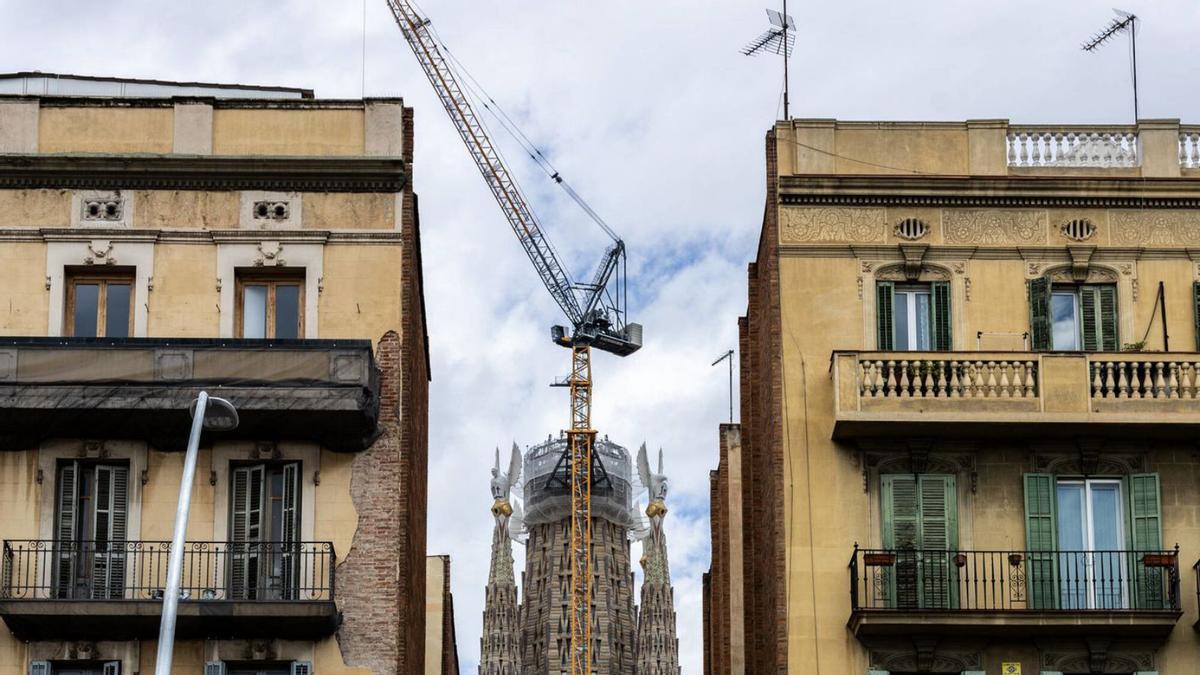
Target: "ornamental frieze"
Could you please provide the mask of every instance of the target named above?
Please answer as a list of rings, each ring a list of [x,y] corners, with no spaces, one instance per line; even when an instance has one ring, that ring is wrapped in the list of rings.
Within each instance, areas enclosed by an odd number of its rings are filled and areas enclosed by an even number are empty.
[[[781,240],[788,243],[883,243],[886,239],[886,208],[838,208],[786,207],[781,209]]]
[[[1200,245],[1200,211],[1164,210],[1139,210],[1137,211],[1114,211],[1110,213],[1113,244],[1124,245],[1145,246]]]
[[[943,213],[944,241],[949,244],[999,245],[1015,245],[1044,243],[1046,236],[1046,212],[1037,210],[993,209],[946,209]]]

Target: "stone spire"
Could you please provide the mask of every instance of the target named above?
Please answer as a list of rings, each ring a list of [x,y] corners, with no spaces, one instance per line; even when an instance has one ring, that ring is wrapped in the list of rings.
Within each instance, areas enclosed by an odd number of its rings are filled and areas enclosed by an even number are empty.
[[[649,492],[650,502],[645,512],[650,521],[650,533],[643,541],[643,580],[637,634],[637,674],[642,675],[680,675],[673,593],[670,578],[666,540],[663,525],[668,510],[665,504],[667,480],[663,471],[662,450],[659,451],[658,472],[651,472],[644,444],[639,452],[639,471]]]
[[[518,478],[520,467],[520,455],[514,443],[512,460],[508,474],[499,472],[499,450],[491,484],[494,501],[491,511],[495,521],[492,543],[489,575],[485,593],[485,604],[481,642],[480,675],[520,675],[520,630],[518,597],[515,583],[511,536],[522,528],[519,511],[514,516],[514,510],[508,499],[509,491]]]

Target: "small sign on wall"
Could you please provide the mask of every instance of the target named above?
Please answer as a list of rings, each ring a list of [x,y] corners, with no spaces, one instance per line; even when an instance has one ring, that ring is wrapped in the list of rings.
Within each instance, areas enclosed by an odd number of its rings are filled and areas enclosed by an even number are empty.
[[[1021,675],[1022,671],[1021,663],[1017,662],[1002,662],[1001,673],[1004,675]]]

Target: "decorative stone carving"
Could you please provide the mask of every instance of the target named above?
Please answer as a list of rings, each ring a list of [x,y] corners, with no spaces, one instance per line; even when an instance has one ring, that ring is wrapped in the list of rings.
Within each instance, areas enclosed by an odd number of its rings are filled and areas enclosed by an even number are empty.
[[[80,216],[81,221],[90,223],[101,222],[118,222],[122,219],[123,199],[119,197],[107,199],[81,199],[82,210]]]
[[[1089,271],[1089,262],[1096,249],[1094,246],[1069,246],[1068,251],[1072,260],[1071,267],[1071,271],[1072,279],[1077,282],[1083,282],[1087,279]]]
[[[1040,472],[1071,475],[1112,476],[1121,476],[1144,472],[1146,466],[1145,455],[1136,453],[1105,453],[1093,446],[1082,446],[1075,451],[1051,452],[1039,452],[1034,454],[1034,463],[1036,471]]]
[[[266,200],[254,202],[252,213],[255,220],[267,220],[282,221],[287,220],[290,216],[291,209],[289,201],[273,201]]]
[[[1077,276],[1076,265],[1072,264],[1053,268],[1045,272],[1045,276],[1055,283],[1117,283],[1119,274],[1113,269],[1095,266],[1089,266],[1084,277]],[[1033,272],[1034,267],[1032,263],[1029,270]]]
[[[929,227],[924,221],[917,218],[905,218],[898,222],[893,229],[893,233],[899,238],[912,241],[920,239],[928,235]]]
[[[1058,672],[1122,673],[1154,671],[1154,652],[1149,650],[1108,650],[1107,645],[1092,644],[1085,648],[1076,648],[1048,649],[1042,652],[1042,671]]]
[[[906,263],[894,264],[879,268],[874,278],[881,281],[948,281],[952,278],[950,271],[944,267],[927,264],[920,266],[918,274],[914,277],[909,275],[912,271],[910,264]]]
[[[781,209],[781,238],[784,243],[836,243],[841,242],[864,243],[876,243],[885,241],[886,209],[857,207],[837,208],[805,207],[786,207]]]
[[[981,659],[978,651],[959,649],[939,649],[925,643],[918,645],[902,646],[898,644],[895,648],[875,649],[870,652],[871,668],[891,672],[919,672],[956,673],[969,670],[976,670],[980,668]]]
[[[1043,211],[1027,210],[976,209],[946,209],[943,215],[945,241],[950,244],[1003,245],[1040,243],[1045,241],[1046,217]]]
[[[257,248],[261,254],[253,260],[255,266],[286,266],[286,262],[281,255],[282,245],[277,241],[265,241],[260,243]]]
[[[1113,211],[1110,215],[1113,242],[1120,245],[1157,246],[1200,245],[1200,212],[1175,210],[1139,210],[1137,211]]]
[[[89,265],[100,264],[109,265],[116,264],[115,256],[112,254],[113,246],[111,242],[107,240],[94,240],[88,244],[88,255],[84,257],[84,264]]]

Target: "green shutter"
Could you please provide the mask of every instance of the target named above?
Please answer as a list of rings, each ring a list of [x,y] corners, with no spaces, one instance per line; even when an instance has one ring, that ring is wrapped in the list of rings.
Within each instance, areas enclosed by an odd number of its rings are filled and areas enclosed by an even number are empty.
[[[1101,323],[1098,310],[1099,306],[1098,288],[1094,286],[1084,286],[1079,289],[1082,340],[1081,345],[1083,351],[1090,352],[1100,351],[1100,346],[1102,342],[1102,336]]]
[[[1030,336],[1033,350],[1043,351],[1051,349],[1051,332],[1050,299],[1051,287],[1049,279],[1043,277],[1029,280]]]
[[[894,284],[890,282],[877,282],[877,301],[876,305],[877,323],[877,349],[883,351],[894,349],[894,322],[893,318],[894,312]]]
[[[882,488],[881,493],[883,516],[883,544],[885,549],[896,551],[896,562],[892,568],[885,568],[886,587],[888,591],[889,607],[916,608],[919,604],[917,549],[920,545],[919,520],[919,498],[915,476],[908,474],[888,474],[881,477]]]
[[[1134,585],[1134,608],[1162,608],[1167,606],[1168,600],[1164,588],[1163,568],[1146,568],[1141,562],[1143,552],[1159,552],[1163,549],[1161,520],[1161,492],[1158,474],[1131,474],[1126,481],[1128,487],[1130,547],[1134,552],[1132,556],[1132,581]]]
[[[931,287],[931,322],[932,348],[937,351],[948,351],[952,349],[951,309],[950,282],[932,282]]]
[[[1052,609],[1057,607],[1059,594],[1056,582],[1056,561],[1054,552],[1057,547],[1056,525],[1056,500],[1055,479],[1053,475],[1030,473],[1024,475],[1024,487],[1027,545],[1026,575],[1028,580],[1029,606],[1034,609]]]
[[[947,608],[955,606],[957,593],[956,568],[951,563],[957,543],[956,500],[954,475],[920,475],[919,480],[920,521],[919,526],[920,570],[921,608]]]
[[[1103,285],[1098,287],[1099,306],[1100,350],[1110,352],[1118,351],[1120,345],[1119,340],[1117,314],[1117,302],[1116,287],[1112,285]]]
[[[1197,351],[1200,351],[1200,281],[1193,284],[1194,328]]]

